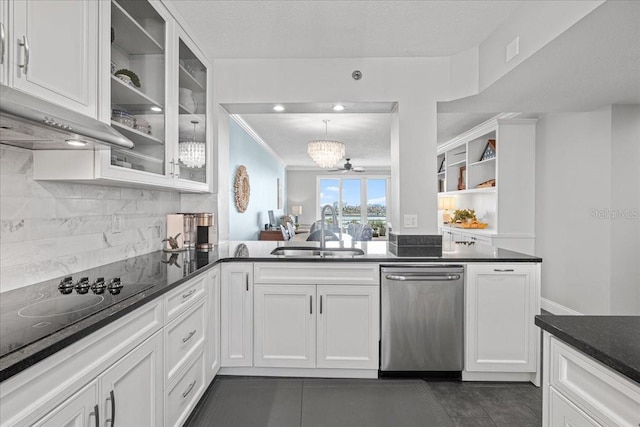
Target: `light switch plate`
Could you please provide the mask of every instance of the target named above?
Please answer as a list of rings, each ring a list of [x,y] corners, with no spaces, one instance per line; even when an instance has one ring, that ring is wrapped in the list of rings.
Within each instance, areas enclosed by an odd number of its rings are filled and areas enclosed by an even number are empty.
[[[404,217],[404,227],[407,228],[417,228],[418,226],[418,218],[417,214],[405,214]]]

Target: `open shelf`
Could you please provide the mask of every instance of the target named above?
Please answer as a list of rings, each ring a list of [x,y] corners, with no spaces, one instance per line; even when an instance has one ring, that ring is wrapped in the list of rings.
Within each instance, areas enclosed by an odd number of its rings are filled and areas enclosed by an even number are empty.
[[[130,86],[118,78],[112,75],[111,78],[111,99],[112,105],[118,105],[132,113],[143,112],[146,114],[152,114],[150,107],[155,106],[163,109],[162,103],[161,104],[134,87]]]
[[[487,164],[491,162],[495,162],[496,161],[496,157],[494,157],[492,158],[475,162],[470,164],[469,166],[474,166],[478,165]]]
[[[447,166],[451,166],[462,165],[466,163],[466,160],[459,160],[461,161],[457,161],[453,163],[451,163]]]
[[[194,92],[204,92],[205,88],[185,69],[186,68],[179,63],[179,83],[180,87],[189,89]]]
[[[135,158],[141,160],[151,163],[156,164],[163,164],[164,160],[145,155],[134,151],[128,151],[117,149],[113,149],[114,152],[117,152],[122,154],[127,157]]]
[[[117,130],[122,133],[136,144],[155,144],[164,145],[164,141],[161,140],[149,134],[146,134],[135,129],[124,125],[116,121],[111,121],[111,125]]]
[[[115,1],[112,1],[112,20],[111,24],[114,30],[115,36],[114,43],[130,54],[161,54],[164,50],[161,44],[156,41],[136,20]],[[124,41],[124,43],[119,43],[119,41]]]
[[[477,188],[462,190],[439,192],[438,195],[446,196],[455,195],[469,194],[478,193],[494,193],[497,191],[497,187],[488,187],[484,188]]]

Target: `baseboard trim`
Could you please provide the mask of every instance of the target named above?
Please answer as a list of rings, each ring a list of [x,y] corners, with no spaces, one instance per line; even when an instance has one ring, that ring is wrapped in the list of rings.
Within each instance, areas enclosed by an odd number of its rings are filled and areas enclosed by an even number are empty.
[[[579,312],[564,306],[548,299],[541,298],[541,308],[553,314],[558,315],[583,315]]]
[[[512,372],[478,372],[462,371],[462,381],[489,381],[496,382],[494,381],[503,382],[530,382],[538,386],[536,383],[536,373]]]
[[[334,369],[312,368],[284,368],[262,367],[223,367],[218,371],[218,375],[241,376],[269,376],[288,377],[333,378],[378,378],[378,370],[362,369]]]

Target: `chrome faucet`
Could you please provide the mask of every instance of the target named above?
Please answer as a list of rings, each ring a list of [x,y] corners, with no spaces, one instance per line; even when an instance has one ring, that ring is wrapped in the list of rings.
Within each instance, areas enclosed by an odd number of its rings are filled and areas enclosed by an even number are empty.
[[[320,238],[321,245],[321,249],[324,249],[326,247],[325,232],[325,217],[326,213],[325,212],[327,209],[331,211],[332,217],[332,223],[337,226],[337,217],[336,212],[333,206],[327,204],[322,208],[321,213],[321,240]],[[339,227],[340,243],[341,248],[343,243],[342,240],[342,232],[341,227]]]

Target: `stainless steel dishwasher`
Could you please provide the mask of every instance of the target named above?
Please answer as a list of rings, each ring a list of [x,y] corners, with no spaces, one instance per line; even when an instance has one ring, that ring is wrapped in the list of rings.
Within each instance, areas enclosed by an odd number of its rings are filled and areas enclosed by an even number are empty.
[[[459,265],[449,266],[441,266],[382,267],[381,308],[381,350],[380,371],[385,372],[440,372],[445,371],[458,372],[463,370],[463,351],[464,267]]]

